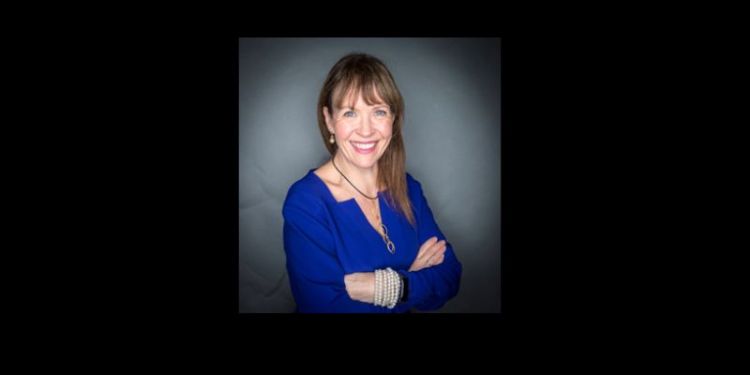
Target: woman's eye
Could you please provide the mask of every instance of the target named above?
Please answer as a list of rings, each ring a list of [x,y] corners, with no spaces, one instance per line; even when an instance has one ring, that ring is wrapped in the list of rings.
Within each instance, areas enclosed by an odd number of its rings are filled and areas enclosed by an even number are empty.
[[[345,117],[354,117],[355,113],[352,111],[347,111],[342,115]]]
[[[376,116],[386,116],[387,114],[387,112],[383,110],[378,110],[375,112]]]

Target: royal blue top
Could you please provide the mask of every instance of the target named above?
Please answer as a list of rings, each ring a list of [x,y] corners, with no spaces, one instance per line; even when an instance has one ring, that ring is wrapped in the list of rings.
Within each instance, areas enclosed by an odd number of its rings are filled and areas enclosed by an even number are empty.
[[[370,224],[354,198],[340,202],[336,200],[326,185],[311,169],[305,176],[290,187],[282,211],[284,219],[284,244],[286,255],[286,262],[291,288],[299,312],[383,313],[406,312],[413,308],[419,310],[432,310],[440,308],[448,300],[455,296],[459,288],[462,266],[454,254],[451,244],[447,240],[444,260],[441,264],[413,272],[408,271],[417,254],[420,247],[426,240],[436,235],[439,241],[446,239],[438,227],[421,189],[420,183],[407,174],[408,194],[416,221],[416,227],[412,227],[409,221],[386,203],[387,192],[378,192],[382,220],[395,247],[395,255],[389,252],[381,236]],[[389,267],[408,278],[408,298],[391,309],[351,299],[346,291],[344,275],[357,272],[370,272]]]

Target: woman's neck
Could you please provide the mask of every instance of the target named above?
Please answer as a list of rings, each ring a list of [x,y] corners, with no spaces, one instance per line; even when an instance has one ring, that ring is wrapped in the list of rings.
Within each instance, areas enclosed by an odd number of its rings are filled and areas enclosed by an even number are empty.
[[[378,175],[377,162],[370,168],[361,168],[349,162],[344,156],[337,152],[333,159],[336,165],[347,178],[361,191],[368,195],[376,195],[379,189],[377,179]],[[348,184],[344,179],[343,183]]]

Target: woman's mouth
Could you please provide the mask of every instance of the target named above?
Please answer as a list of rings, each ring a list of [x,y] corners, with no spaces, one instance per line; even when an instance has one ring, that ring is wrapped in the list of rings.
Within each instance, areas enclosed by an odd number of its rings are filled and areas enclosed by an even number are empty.
[[[367,142],[356,142],[352,141],[349,143],[351,143],[354,149],[357,153],[364,154],[368,154],[374,152],[376,148],[375,147],[377,143],[377,141]]]

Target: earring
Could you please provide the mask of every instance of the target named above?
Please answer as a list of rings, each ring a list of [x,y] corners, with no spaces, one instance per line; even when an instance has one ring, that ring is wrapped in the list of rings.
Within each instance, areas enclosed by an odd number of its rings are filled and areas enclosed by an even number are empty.
[[[332,133],[330,138],[329,141],[331,144],[335,143],[335,141],[334,134]]]

